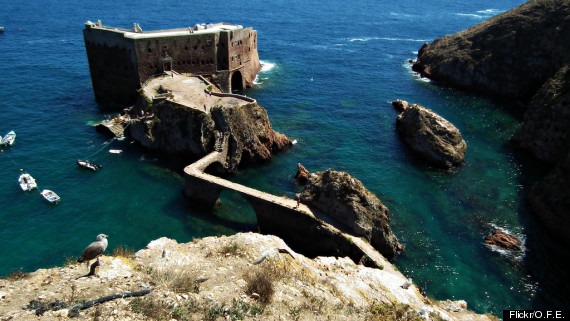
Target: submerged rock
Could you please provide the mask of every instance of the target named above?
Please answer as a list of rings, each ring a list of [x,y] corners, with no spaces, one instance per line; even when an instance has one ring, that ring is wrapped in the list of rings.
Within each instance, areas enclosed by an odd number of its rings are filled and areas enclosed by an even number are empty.
[[[365,238],[375,249],[388,258],[393,258],[401,247],[389,226],[390,218],[389,211],[374,194],[367,190],[360,181],[352,177],[347,172],[340,172],[329,169],[324,171],[311,174],[304,189],[300,195],[301,202],[315,208],[324,213],[351,233]]]
[[[458,129],[448,121],[431,110],[416,104],[413,104],[406,108],[397,118],[397,130],[407,145],[413,150],[421,155],[431,163],[439,167],[447,168],[459,165],[464,161],[467,146]]]
[[[485,237],[485,243],[491,245],[495,246],[502,249],[509,250],[521,250],[522,246],[522,242],[515,236],[507,233],[503,231],[496,229],[492,235]]]

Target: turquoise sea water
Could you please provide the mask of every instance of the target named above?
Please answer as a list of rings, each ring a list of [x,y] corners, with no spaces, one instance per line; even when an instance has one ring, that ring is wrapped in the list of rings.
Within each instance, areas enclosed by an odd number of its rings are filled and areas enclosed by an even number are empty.
[[[112,142],[110,147],[101,144],[108,140],[89,126],[106,115],[94,101],[82,35],[84,22],[102,20],[104,25],[128,28],[136,21],[145,30],[179,28],[205,22],[231,22],[258,29],[260,59],[266,63],[256,88],[246,92],[266,108],[274,129],[298,141],[292,149],[274,156],[273,162],[241,171],[230,179],[275,194],[293,196],[299,189],[292,180],[299,162],[312,172],[330,168],[350,172],[391,209],[393,231],[407,248],[394,264],[436,299],[465,299],[473,310],[501,315],[503,309],[569,308],[567,272],[555,262],[568,252],[557,248],[529,213],[524,197],[539,175],[535,163],[514,151],[508,141],[520,122],[522,111],[517,102],[497,102],[423,81],[414,76],[407,61],[414,58],[423,43],[466,28],[523,2],[519,0],[493,1],[361,1],[357,5],[335,0],[321,3],[302,1],[195,2],[175,1],[141,1],[125,5],[119,1],[78,2],[65,0],[56,3],[41,0],[24,3],[1,1],[0,24],[6,28],[0,39],[0,135],[14,129],[18,135],[14,146],[0,153],[0,228],[3,245],[0,249],[0,276],[19,269],[27,271],[61,265],[68,257],[79,256],[83,248],[101,232],[109,235],[110,249],[121,245],[138,250],[162,235],[184,242],[200,237],[255,230],[256,218],[250,206],[237,193],[223,192],[221,205],[211,213],[192,210],[180,194],[185,182],[180,174],[184,163],[144,151],[128,140]],[[389,103],[399,98],[431,108],[459,127],[468,145],[466,165],[449,172],[432,169],[415,159],[394,133],[397,113]],[[495,227],[506,229],[527,241],[524,255],[513,257],[490,250],[482,240]],[[54,189],[62,198],[61,203],[52,207],[37,192],[23,193],[16,182],[21,168],[35,176],[40,188]],[[89,159],[105,166],[97,174],[78,168],[74,160],[96,154]],[[108,154],[108,148],[123,149],[123,154]]]

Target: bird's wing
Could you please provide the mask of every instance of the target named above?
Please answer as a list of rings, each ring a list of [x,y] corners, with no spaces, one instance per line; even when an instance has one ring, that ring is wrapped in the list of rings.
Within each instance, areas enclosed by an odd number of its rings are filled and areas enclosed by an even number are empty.
[[[84,250],[84,251],[80,259],[79,258],[79,262],[87,261],[95,258],[103,253],[106,247],[102,242],[97,241],[92,243]]]

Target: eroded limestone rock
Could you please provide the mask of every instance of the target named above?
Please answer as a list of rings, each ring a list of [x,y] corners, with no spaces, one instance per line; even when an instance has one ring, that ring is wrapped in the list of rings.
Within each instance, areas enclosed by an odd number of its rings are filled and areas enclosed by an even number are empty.
[[[431,163],[439,167],[447,168],[459,165],[464,161],[467,146],[458,129],[448,121],[431,110],[416,104],[407,107],[397,118],[397,130],[406,144],[413,150],[421,155]]]
[[[355,235],[365,237],[371,245],[388,258],[394,257],[400,245],[389,226],[390,216],[388,208],[372,193],[365,188],[362,183],[345,172],[340,172],[329,169],[324,171],[311,174],[305,187],[300,195],[301,202],[317,209],[333,219]]]

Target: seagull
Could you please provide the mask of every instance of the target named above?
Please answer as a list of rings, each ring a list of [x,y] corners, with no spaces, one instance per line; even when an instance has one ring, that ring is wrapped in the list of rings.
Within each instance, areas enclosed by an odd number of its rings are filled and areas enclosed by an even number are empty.
[[[411,284],[412,286],[412,279],[410,278],[400,286],[404,289],[408,289]]]
[[[107,235],[103,234],[99,234],[97,237],[97,241],[93,242],[88,246],[86,247],[81,257],[76,261],[80,263],[86,261],[88,266],[90,261],[91,260],[96,258],[99,263],[99,257],[106,249],[108,245]]]

